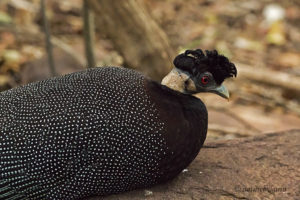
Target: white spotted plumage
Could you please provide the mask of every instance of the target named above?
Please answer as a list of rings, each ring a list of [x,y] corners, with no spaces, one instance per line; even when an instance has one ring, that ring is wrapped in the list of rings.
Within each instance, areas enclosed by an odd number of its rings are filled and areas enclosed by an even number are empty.
[[[161,156],[165,154],[166,145],[164,140],[161,136],[164,125],[159,119],[158,112],[143,88],[145,78],[140,74],[128,69],[112,67],[90,69],[60,77],[50,79],[6,91],[0,94],[0,198],[15,199],[76,199],[92,195],[105,195],[129,190],[154,184],[160,175],[157,170]]]

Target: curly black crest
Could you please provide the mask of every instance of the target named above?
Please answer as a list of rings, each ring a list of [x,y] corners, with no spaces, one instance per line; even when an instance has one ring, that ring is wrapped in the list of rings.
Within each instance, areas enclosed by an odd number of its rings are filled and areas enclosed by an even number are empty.
[[[186,50],[184,54],[179,54],[174,60],[173,62],[176,68],[189,72],[191,75],[196,76],[206,71],[211,72],[217,84],[221,84],[226,78],[232,77],[236,77],[237,73],[237,70],[234,64],[229,61],[227,57],[218,54],[216,50],[211,51],[205,50],[205,55],[201,49],[194,50]]]

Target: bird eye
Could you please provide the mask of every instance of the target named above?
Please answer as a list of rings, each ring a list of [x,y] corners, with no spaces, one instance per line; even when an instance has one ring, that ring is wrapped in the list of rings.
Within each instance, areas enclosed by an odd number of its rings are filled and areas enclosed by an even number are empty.
[[[207,76],[203,76],[201,79],[202,84],[207,84],[209,81],[209,77]]]

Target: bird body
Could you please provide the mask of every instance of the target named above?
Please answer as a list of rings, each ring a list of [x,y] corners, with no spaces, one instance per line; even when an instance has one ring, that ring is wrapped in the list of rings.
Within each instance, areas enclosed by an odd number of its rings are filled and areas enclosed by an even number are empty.
[[[207,112],[203,103],[198,99],[190,95],[180,93],[153,81],[132,70],[114,67],[104,67],[91,69],[30,84],[0,93],[0,199],[80,199],[88,196],[112,194],[149,186],[166,181],[174,177],[189,165],[198,153],[206,137],[207,125]]]
[[[214,51],[206,51],[206,55],[200,50],[188,50],[183,54],[178,55],[174,61],[175,68],[163,79],[162,84],[155,82],[135,71],[123,68],[113,67],[94,68],[26,85],[0,93],[0,199],[15,200],[24,199],[75,200],[91,196],[106,195],[147,187],[172,179],[190,164],[197,155],[206,138],[208,118],[206,108],[202,101],[192,95],[199,92],[212,92],[225,98],[229,98],[229,93],[222,83],[228,77],[236,76],[236,68],[228,59]]]

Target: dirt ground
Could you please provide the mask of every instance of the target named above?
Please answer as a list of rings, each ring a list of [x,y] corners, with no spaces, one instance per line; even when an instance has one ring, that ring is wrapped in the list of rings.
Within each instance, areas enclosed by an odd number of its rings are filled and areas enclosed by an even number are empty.
[[[298,146],[300,138],[296,136],[300,134],[299,130],[278,133],[274,133],[248,138],[212,142],[208,142],[202,149],[197,157],[188,168],[181,173],[178,177],[167,183],[155,186],[150,188],[138,190],[116,195],[112,195],[104,198],[98,197],[91,198],[88,200],[98,200],[102,199],[109,200],[138,200],[143,199],[154,200],[158,199],[171,200],[224,200],[241,199],[245,200],[276,199],[300,199],[299,180],[299,169],[300,165],[299,161]]]

